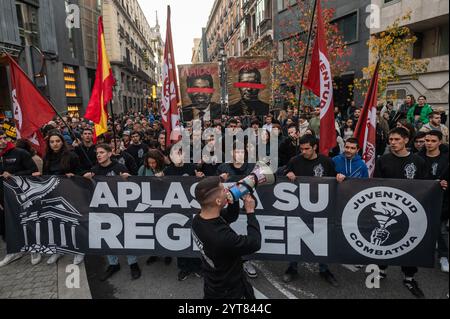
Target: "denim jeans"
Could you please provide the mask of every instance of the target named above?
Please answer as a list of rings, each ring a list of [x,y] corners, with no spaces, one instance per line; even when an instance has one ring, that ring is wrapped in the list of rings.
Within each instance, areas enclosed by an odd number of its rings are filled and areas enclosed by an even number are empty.
[[[295,272],[298,272],[298,263],[296,262],[291,262],[289,265],[289,269]],[[327,272],[329,269],[328,265],[326,264],[319,264],[319,272],[322,273]]]
[[[113,266],[119,264],[119,258],[118,256],[114,256],[108,255],[107,257],[109,265]],[[130,266],[137,263],[137,257],[135,256],[127,256],[127,261],[129,266]]]

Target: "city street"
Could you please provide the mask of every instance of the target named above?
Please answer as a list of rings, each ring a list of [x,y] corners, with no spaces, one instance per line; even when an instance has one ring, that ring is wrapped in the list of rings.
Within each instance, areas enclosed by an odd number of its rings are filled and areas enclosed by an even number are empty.
[[[333,0],[113,0],[0,0],[0,299],[95,300],[154,300],[161,307],[159,300],[244,300],[254,296],[243,276],[248,276],[257,300],[347,300],[449,299],[448,231],[450,130],[449,125],[449,0]],[[174,257],[170,264],[162,257],[147,265],[149,254]],[[187,305],[178,314],[200,314]],[[208,274],[206,283],[199,272],[199,260]],[[241,264],[250,255],[256,272],[247,263]],[[378,316],[387,314],[382,308],[371,311]],[[287,261],[300,258],[298,269]]]
[[[365,285],[365,275],[363,270],[354,273],[340,265],[334,265],[330,267],[340,284],[341,288],[333,288],[318,276],[318,267],[312,264],[304,264],[299,268],[300,276],[297,280],[289,284],[283,283],[282,276],[286,267],[286,263],[274,262],[255,262],[259,277],[250,281],[256,290],[257,299],[415,299],[402,284],[403,276],[398,266],[388,269],[388,278],[381,283],[381,288],[369,290]],[[99,282],[98,277],[107,267],[103,257],[91,257],[87,259],[86,265],[91,292],[94,299],[114,298],[121,299],[199,299],[203,298],[203,280],[191,275],[185,282],[178,282],[177,277],[177,272],[174,261],[170,266],[165,266],[162,260],[150,266],[145,265],[146,258],[140,258],[139,263],[142,270],[142,277],[135,281],[131,281],[130,272],[125,259],[121,259],[122,270],[105,283]],[[432,299],[443,299],[447,297],[449,282],[449,276],[437,269],[420,269],[417,279],[427,298]]]

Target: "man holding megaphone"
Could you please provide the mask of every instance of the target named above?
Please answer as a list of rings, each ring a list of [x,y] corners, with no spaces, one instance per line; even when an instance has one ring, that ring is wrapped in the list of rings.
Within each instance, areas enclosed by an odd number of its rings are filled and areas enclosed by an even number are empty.
[[[245,177],[228,189],[223,186],[221,177],[209,177],[199,183],[195,192],[196,198],[201,206],[201,212],[193,219],[192,230],[193,238],[200,250],[202,257],[205,282],[204,289],[206,299],[254,299],[253,289],[248,282],[244,273],[242,257],[252,255],[261,249],[261,236],[259,224],[255,216],[256,202],[253,192],[258,186],[275,184],[275,176],[269,166],[262,162],[257,162],[249,176]],[[239,203],[242,198],[244,204],[244,208],[247,214],[247,236],[237,235],[229,225],[238,219],[240,210]]]
[[[193,237],[202,255],[204,275],[204,289],[205,299],[255,299],[253,288],[248,282],[244,273],[242,257],[256,253],[261,247],[261,238],[260,227],[255,215],[256,203],[252,195],[248,194],[243,197],[244,206],[247,216],[247,236],[237,235],[229,225],[238,219],[240,210],[239,199],[230,201],[233,197],[221,182],[220,177],[208,177],[199,183],[195,192],[196,198],[201,206],[201,212],[193,219],[192,230]]]

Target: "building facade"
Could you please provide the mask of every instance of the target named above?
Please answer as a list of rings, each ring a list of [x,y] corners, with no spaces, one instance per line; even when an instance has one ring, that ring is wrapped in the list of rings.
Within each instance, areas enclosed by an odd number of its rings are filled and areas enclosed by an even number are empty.
[[[91,56],[95,55],[95,51],[86,56],[85,51],[85,46],[89,47],[91,42],[96,42],[96,33],[89,30],[96,30],[96,19],[101,11],[101,3],[97,1],[81,0],[62,1],[40,0],[29,0],[25,1],[11,0],[2,0],[0,4],[0,21],[5,22],[0,24],[0,49],[5,51],[16,57],[21,65],[38,87],[51,101],[60,113],[78,116],[82,115],[89,101],[92,82],[89,78],[94,66]],[[1,85],[0,90],[0,107],[4,112],[11,109],[8,85]],[[7,84],[7,71],[4,67],[0,72],[0,83]],[[87,66],[85,62],[87,56],[90,61]]]
[[[152,91],[153,106],[155,112],[159,112],[160,102],[162,94],[162,85],[163,87],[162,78],[162,68],[163,64],[164,52],[165,45],[161,35],[159,22],[158,18],[158,14],[156,11],[156,22],[155,26],[150,29],[152,30],[151,45],[152,49],[155,55],[155,65],[156,85],[153,86]]]
[[[115,88],[113,106],[115,113],[121,113],[129,111],[142,111],[147,108],[150,104],[153,87],[157,85],[155,53],[151,46],[152,40],[152,30],[137,0],[103,0],[103,15],[105,31],[105,40],[107,44],[107,50],[117,84]]]
[[[371,34],[375,35],[383,31],[399,17],[405,14],[406,12],[411,11],[411,20],[405,23],[408,26],[418,39],[415,45],[411,49],[411,54],[417,59],[429,59],[429,64],[427,72],[416,77],[406,74],[402,75],[400,81],[388,85],[387,96],[394,96],[397,98],[396,103],[401,103],[407,94],[413,94],[416,98],[421,95],[425,95],[430,105],[435,109],[442,107],[448,112],[449,106],[449,2],[445,0],[372,0],[372,4],[376,5],[379,10],[380,17],[379,22],[380,26],[374,26],[371,30]]]
[[[200,38],[194,38],[194,45],[192,49],[192,55],[191,62],[194,63],[198,63],[202,62],[203,56],[202,58],[201,49],[201,43],[202,39]]]
[[[224,48],[224,54],[228,57],[271,53],[273,41],[272,6],[272,0],[216,0],[211,11],[205,31],[206,54],[209,61],[219,61],[221,48]]]
[[[353,1],[351,0],[334,0],[336,1],[321,2],[325,5],[332,7],[335,11],[335,15],[332,22],[337,24],[351,53],[346,59],[348,63],[348,68],[344,74],[334,74],[337,87],[335,94],[335,105],[345,110],[353,99],[358,105],[362,105],[364,101],[363,96],[357,92],[353,92],[348,88],[351,88],[355,78],[359,78],[363,76],[362,69],[367,66],[369,61],[367,43],[370,37],[370,30],[366,24],[366,20],[369,14],[366,10],[368,5],[370,5],[370,0]],[[301,18],[296,0],[278,0],[274,2],[273,12],[274,20],[274,37],[278,63],[286,63],[289,59],[288,55],[289,51],[288,47],[292,38],[297,35],[308,30],[301,30],[297,21]],[[298,94],[298,88],[286,88],[285,89]],[[307,33],[303,33],[305,42]],[[312,39],[311,48],[312,49],[314,39]],[[311,8],[313,1],[311,1]]]

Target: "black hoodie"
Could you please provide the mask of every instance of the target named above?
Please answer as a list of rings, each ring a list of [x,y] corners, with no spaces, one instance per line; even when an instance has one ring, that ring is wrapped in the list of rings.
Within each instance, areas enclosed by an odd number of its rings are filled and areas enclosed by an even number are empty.
[[[123,165],[114,160],[112,160],[112,162],[109,166],[105,167],[102,166],[98,164],[94,166],[91,170],[91,172],[98,176],[119,176],[123,173],[129,173],[128,169]]]

